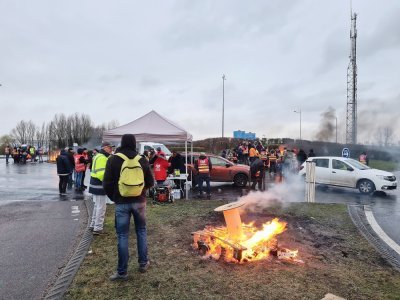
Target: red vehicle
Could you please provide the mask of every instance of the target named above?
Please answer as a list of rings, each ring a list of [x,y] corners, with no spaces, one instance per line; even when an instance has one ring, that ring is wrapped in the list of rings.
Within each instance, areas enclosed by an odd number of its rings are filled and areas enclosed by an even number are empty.
[[[211,177],[211,181],[216,182],[233,182],[235,186],[242,187],[246,186],[249,180],[250,176],[250,167],[246,165],[235,164],[228,160],[220,156],[212,154],[207,153],[206,156],[210,159],[212,164]],[[193,174],[195,178],[197,172],[194,167],[194,161],[196,161],[200,155],[200,153],[188,153],[188,168],[189,174]],[[191,164],[193,156],[193,164]]]

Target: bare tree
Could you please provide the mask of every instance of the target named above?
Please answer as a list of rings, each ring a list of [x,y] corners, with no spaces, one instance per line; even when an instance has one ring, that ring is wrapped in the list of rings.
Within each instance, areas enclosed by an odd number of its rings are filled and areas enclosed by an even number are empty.
[[[383,130],[383,135],[384,145],[387,146],[392,143],[394,133],[393,128],[389,127],[384,127]]]
[[[107,126],[107,130],[110,130],[115,128],[119,126],[119,121],[117,120],[110,120],[112,121],[108,122]]]
[[[28,123],[23,120],[21,120],[11,132],[15,139],[18,143],[23,144],[27,143],[27,134],[28,136],[27,129],[28,125],[26,124]]]
[[[36,131],[36,140],[38,144],[38,147],[45,147],[46,145],[46,141],[48,140],[47,135],[47,127],[44,121],[39,129],[39,126]]]
[[[381,127],[379,127],[376,131],[374,135],[376,143],[378,144],[376,145],[382,146],[383,144],[383,131]]]
[[[35,140],[35,136],[37,129],[36,125],[31,121],[31,120],[27,122],[27,143],[29,143],[29,145],[34,145]]]
[[[55,115],[51,124],[50,133],[51,131],[52,136],[55,140],[58,148],[64,148],[67,144],[68,140],[67,127],[67,119],[65,115],[61,113],[62,114],[57,114]]]
[[[92,122],[89,115],[82,114],[80,118],[80,134],[81,132],[80,140],[80,144],[86,143],[90,138],[92,133],[93,127]]]
[[[385,127],[379,127],[376,131],[375,136],[375,140],[376,140],[378,145],[383,146],[387,146],[393,143],[394,133],[394,129],[388,126],[387,126]]]

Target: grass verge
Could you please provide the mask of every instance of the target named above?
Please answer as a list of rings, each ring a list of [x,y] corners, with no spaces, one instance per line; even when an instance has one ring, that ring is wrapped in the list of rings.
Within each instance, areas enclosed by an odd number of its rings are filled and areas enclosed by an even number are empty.
[[[373,160],[371,159],[369,162],[369,167],[373,168],[387,171],[391,172],[394,171],[399,170],[399,165],[397,162],[391,161]]]
[[[359,233],[349,218],[346,206],[342,205],[310,204],[300,203],[281,206],[275,206],[263,211],[242,213],[242,220],[246,222],[253,220],[260,222],[268,221],[275,216],[288,223],[288,230],[279,236],[279,243],[292,249],[299,249],[300,258],[305,261],[305,265],[296,265],[280,261],[274,258],[240,265],[202,259],[191,247],[191,232],[202,229],[207,225],[224,225],[223,214],[212,211],[216,207],[225,203],[221,201],[186,201],[182,200],[170,205],[147,206],[149,255],[152,267],[144,275],[137,271],[136,240],[133,226],[130,242],[129,280],[125,282],[109,282],[108,277],[116,270],[117,260],[116,237],[114,233],[114,207],[108,205],[105,228],[111,235],[96,237],[91,247],[92,251],[85,259],[67,294],[65,299],[273,299],[321,299],[327,292],[349,299],[400,299],[400,274],[387,264]]]

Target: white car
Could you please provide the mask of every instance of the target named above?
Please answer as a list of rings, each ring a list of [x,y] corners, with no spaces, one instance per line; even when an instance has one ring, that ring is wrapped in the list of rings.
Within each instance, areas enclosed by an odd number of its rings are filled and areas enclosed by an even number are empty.
[[[352,188],[357,188],[363,194],[368,194],[375,191],[392,190],[397,188],[397,182],[396,178],[392,173],[376,169],[373,169],[351,158],[335,157],[311,157],[306,160],[315,162],[315,175],[316,183],[320,184],[338,186]],[[305,176],[306,170],[306,162],[301,165],[299,173],[300,175]]]

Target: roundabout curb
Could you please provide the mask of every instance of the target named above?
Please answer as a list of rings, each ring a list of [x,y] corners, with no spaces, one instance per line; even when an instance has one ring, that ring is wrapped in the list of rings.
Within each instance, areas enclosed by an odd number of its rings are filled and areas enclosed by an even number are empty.
[[[366,238],[369,243],[373,245],[376,250],[380,253],[385,260],[393,266],[396,270],[400,272],[400,255],[383,240],[374,229],[369,222],[365,211],[371,211],[371,208],[369,206],[359,205],[348,205],[349,214],[353,222],[360,232]]]
[[[90,246],[93,239],[93,235],[88,227],[91,216],[93,209],[93,203],[90,199],[86,199],[84,202],[87,212],[87,223],[80,241],[72,256],[59,276],[52,287],[44,298],[49,300],[62,299],[65,293],[68,289],[80,266],[87,254]]]

